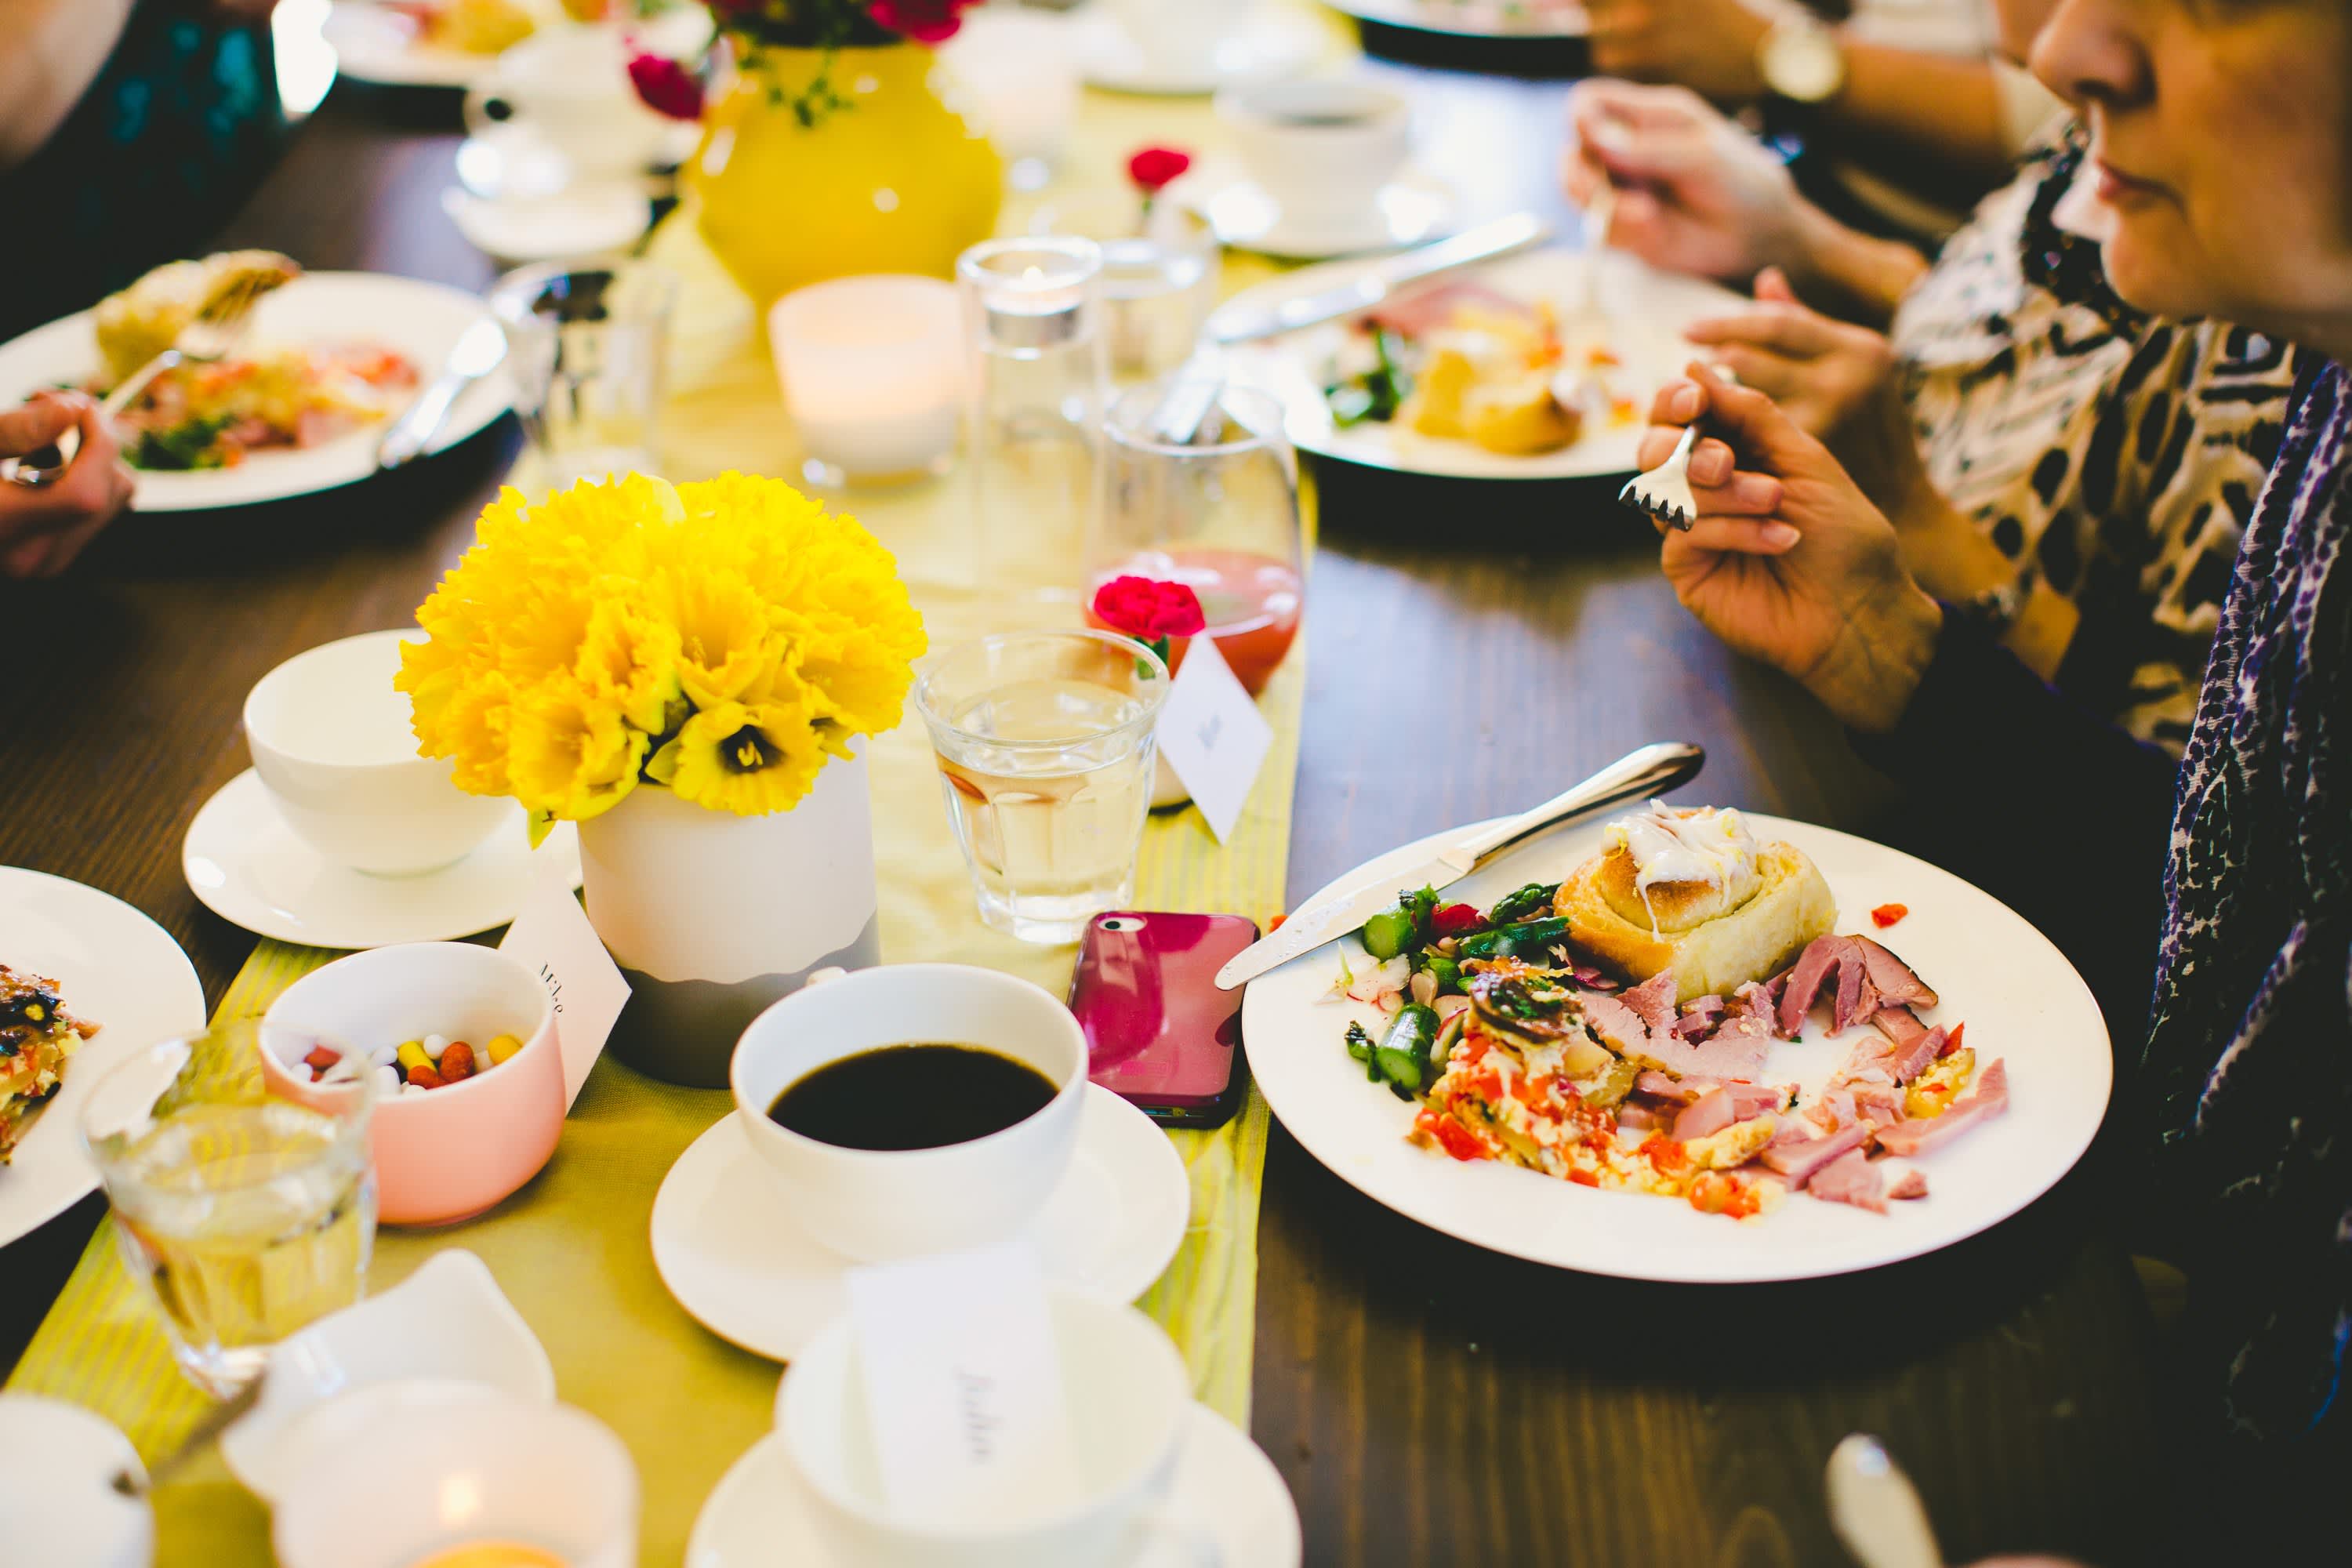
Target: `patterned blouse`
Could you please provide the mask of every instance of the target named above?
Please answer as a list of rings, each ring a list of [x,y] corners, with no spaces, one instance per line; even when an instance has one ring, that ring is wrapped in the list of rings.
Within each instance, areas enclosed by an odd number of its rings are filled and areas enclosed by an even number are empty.
[[[2017,587],[2029,594],[2040,584],[2074,603],[2081,616],[2055,683],[2139,738],[2181,751],[2244,522],[2276,451],[2294,377],[2290,348],[2266,336],[2215,322],[2170,323],[2131,310],[2106,287],[2095,242],[2063,228],[2055,215],[2085,158],[2081,129],[2071,126],[2058,142],[2028,157],[2016,181],[1988,197],[1898,310],[1892,331],[1927,466],[1938,489],[2017,564]]]
[[[2184,762],[2130,738],[2040,680],[1975,626],[1952,618],[1903,722],[1888,735],[1855,736],[1857,749],[1909,787],[1918,815],[1969,826],[1954,863],[2052,934],[2093,984],[2119,1043],[2149,1016],[2137,1080],[2125,1079],[2129,1133],[2152,1160],[2155,1189],[2133,1188],[2132,1218],[2154,1228],[2145,1244],[2187,1265],[2205,1409],[2240,1436],[2335,1445],[2352,1439],[2352,1413],[2336,1407],[2352,1320],[2352,384],[2343,368],[2313,359],[2293,394],[2277,463],[2254,509],[2223,607]]]

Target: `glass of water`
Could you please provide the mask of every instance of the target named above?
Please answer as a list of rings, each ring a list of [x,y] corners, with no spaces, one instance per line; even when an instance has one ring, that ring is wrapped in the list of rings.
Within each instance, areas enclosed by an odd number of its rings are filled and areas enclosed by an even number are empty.
[[[376,1224],[375,1185],[367,1137],[373,1099],[365,1075],[320,1092],[310,1105],[269,1094],[259,1066],[258,1024],[246,1020],[147,1047],[97,1081],[82,1111],[81,1131],[114,1212],[120,1256],[159,1306],[179,1364],[193,1382],[216,1397],[228,1397],[258,1375],[274,1344],[318,1318],[358,1301],[363,1291]]]
[[[656,447],[668,325],[679,285],[674,274],[641,260],[533,266],[507,274],[490,291],[489,303],[507,333],[519,415],[552,488],[566,488],[577,479],[658,471]]]
[[[1102,331],[1111,376],[1122,384],[1165,375],[1185,363],[1194,350],[1201,327],[1215,302],[1221,272],[1221,247],[1207,223],[1194,212],[1163,198],[1146,205],[1131,193],[1091,192],[1077,194],[1040,209],[1031,225],[1032,234],[1077,237],[1096,242],[1101,252]]]
[[[1167,668],[1150,650],[1125,637],[1097,630],[1001,634],[952,648],[933,659],[915,686],[914,700],[935,744],[948,813],[974,879],[980,912],[986,923],[1029,942],[1058,943],[1076,941],[1090,916],[1131,900],[1135,859],[1155,777],[1154,725],[1170,687]]]

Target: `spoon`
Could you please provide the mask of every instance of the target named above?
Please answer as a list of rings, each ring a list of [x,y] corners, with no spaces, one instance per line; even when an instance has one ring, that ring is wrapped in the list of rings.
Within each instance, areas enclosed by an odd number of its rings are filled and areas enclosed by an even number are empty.
[[[1874,1436],[1854,1432],[1836,1446],[1827,1463],[1825,1479],[1831,1521],[1836,1534],[1862,1568],[1942,1568],[1943,1560],[1920,1498],[1909,1479]]]
[[[148,1468],[143,1478],[128,1469],[118,1471],[111,1480],[112,1489],[125,1497],[142,1498],[158,1489],[168,1476],[174,1472],[231,1425],[253,1409],[262,1395],[266,1373],[257,1376],[236,1394],[215,1406],[201,1418],[178,1445]]]

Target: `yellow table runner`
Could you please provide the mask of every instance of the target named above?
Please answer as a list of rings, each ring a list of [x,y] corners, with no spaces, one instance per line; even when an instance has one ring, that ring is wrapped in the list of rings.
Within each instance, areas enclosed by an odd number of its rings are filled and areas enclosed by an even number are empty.
[[[667,1087],[606,1060],[590,1076],[548,1170],[488,1215],[445,1230],[381,1230],[370,1285],[381,1291],[446,1246],[479,1253],[553,1359],[560,1398],[598,1415],[628,1442],[643,1482],[642,1559],[678,1563],[696,1513],[726,1468],[767,1429],[778,1368],[710,1336],[670,1299],[653,1268],[647,1231],[653,1198],[671,1163],[731,1106],[725,1093]],[[1140,1304],[1166,1325],[1186,1355],[1201,1399],[1246,1429],[1256,1262],[1255,1228],[1269,1112],[1253,1089],[1244,1111],[1223,1130],[1171,1134],[1191,1170],[1193,1212],[1181,1252]],[[1067,984],[1071,949],[1028,947],[982,927],[946,818],[928,739],[912,718],[869,750],[885,960],[965,961],[1024,974],[1058,993]],[[681,356],[692,361],[666,412],[662,456],[669,478],[695,479],[729,468],[792,476],[802,458],[746,301],[698,242],[688,214],[656,235],[653,253],[684,275]],[[7,1386],[71,1399],[116,1422],[150,1458],[173,1447],[207,1404],[178,1373],[152,1308],[118,1264],[111,1219],[102,1223]],[[1240,911],[1263,922],[1282,907],[1304,676],[1303,640],[1261,699],[1276,738],[1239,827],[1221,847],[1192,807],[1153,815],[1139,857],[1136,904],[1147,909]],[[1076,557],[1062,561],[1072,579],[1008,582],[999,556],[985,594],[972,587],[970,499],[962,472],[939,483],[845,501],[896,552],[937,647],[992,630],[1076,622]],[[1004,228],[1018,233],[1036,204],[1073,188],[1115,185],[1127,153],[1150,142],[1213,152],[1223,139],[1204,103],[1089,95],[1071,139],[1071,161],[1048,192],[1008,205]],[[267,1564],[267,1511],[211,1454],[156,1494],[159,1564]],[[216,1016],[257,1015],[292,981],[339,954],[263,941],[222,997]],[[1270,274],[1265,262],[1227,259],[1227,293]],[[1312,492],[1301,495],[1312,538]]]

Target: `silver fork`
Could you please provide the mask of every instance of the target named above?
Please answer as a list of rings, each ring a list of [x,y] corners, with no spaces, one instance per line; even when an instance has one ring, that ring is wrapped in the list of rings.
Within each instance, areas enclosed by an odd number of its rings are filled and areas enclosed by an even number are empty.
[[[1619,496],[1621,502],[1685,532],[1693,527],[1698,511],[1687,476],[1690,456],[1699,434],[1699,422],[1696,420],[1686,427],[1667,458],[1654,469],[1639,474],[1623,487]],[[1737,377],[1727,367],[1715,366],[1714,373],[1719,379],[1737,385]]]
[[[249,326],[254,307],[262,296],[287,279],[257,272],[241,278],[206,300],[174,342],[120,384],[100,404],[100,416],[110,420],[124,411],[163,374],[179,365],[215,363],[234,353]],[[20,458],[0,459],[0,479],[28,488],[40,488],[57,481],[71,463],[79,447],[79,432],[68,429],[51,447]]]

